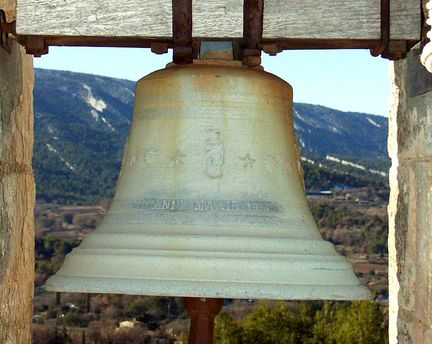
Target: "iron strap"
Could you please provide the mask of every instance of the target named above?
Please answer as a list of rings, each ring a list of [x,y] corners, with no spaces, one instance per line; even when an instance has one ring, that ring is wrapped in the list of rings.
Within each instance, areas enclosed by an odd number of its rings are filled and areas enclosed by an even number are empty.
[[[264,2],[263,0],[244,0],[243,13],[243,59],[244,63],[250,66],[260,65],[261,43],[263,36],[263,24]]]
[[[388,48],[390,40],[390,0],[381,0],[381,7],[380,14],[381,18],[380,33],[380,40],[375,47],[371,48],[370,51],[372,56],[378,56],[384,53]]]
[[[172,27],[174,48],[173,53],[173,61],[177,64],[186,64],[191,63],[193,59],[192,36],[192,0],[172,0]]]

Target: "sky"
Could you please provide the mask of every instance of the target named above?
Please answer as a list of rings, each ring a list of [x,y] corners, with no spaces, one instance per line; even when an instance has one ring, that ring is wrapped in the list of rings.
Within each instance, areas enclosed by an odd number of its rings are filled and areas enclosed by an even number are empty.
[[[376,115],[387,116],[389,103],[390,87],[388,74],[389,70],[389,62],[379,57],[372,57],[368,50],[310,50],[306,51],[286,51],[275,56],[264,55],[262,64],[265,70],[282,78],[292,85],[294,90],[294,101],[321,105],[344,111],[362,112]],[[35,67],[70,71],[108,76],[136,81],[152,71],[163,68],[172,59],[171,54],[157,55],[151,53],[149,49],[127,48],[56,47],[50,47],[49,54],[34,60]]]

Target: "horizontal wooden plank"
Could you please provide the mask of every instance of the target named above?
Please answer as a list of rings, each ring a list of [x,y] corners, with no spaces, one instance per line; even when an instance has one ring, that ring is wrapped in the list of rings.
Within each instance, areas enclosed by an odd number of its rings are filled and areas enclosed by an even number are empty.
[[[220,38],[242,38],[243,34],[243,0],[193,0],[193,37]]]
[[[147,39],[172,37],[172,27],[171,0],[17,0],[17,33],[21,35],[123,37],[139,37]],[[263,38],[268,40],[301,39],[357,39],[372,40],[380,38],[380,0],[264,0],[264,25]],[[218,39],[241,38],[243,34],[243,0],[193,0],[193,37]],[[418,40],[420,36],[420,0],[391,0],[391,39],[404,40]]]
[[[265,0],[263,37],[267,39],[288,38],[327,39],[380,39],[380,0],[363,0],[359,1],[333,0],[304,0],[300,1],[292,0]],[[391,0],[391,26],[390,31],[391,39],[410,40],[417,40],[420,36],[420,1],[414,0]]]
[[[17,33],[24,35],[90,36],[127,37],[138,37],[155,38],[172,37],[172,0],[119,0],[115,1],[109,0],[17,0]]]
[[[406,37],[414,37],[419,41],[421,37],[421,20],[422,16],[421,11],[421,2],[416,0],[399,0],[397,1],[391,0],[391,23],[390,27],[391,31],[391,39],[398,40],[403,40],[408,38]]]

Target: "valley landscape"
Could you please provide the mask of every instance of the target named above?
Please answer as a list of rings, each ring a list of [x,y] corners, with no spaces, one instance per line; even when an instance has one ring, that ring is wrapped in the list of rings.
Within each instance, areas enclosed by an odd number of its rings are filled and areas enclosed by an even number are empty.
[[[55,294],[45,292],[42,287],[46,279],[58,269],[65,255],[99,224],[108,209],[116,184],[123,150],[131,119],[134,95],[134,83],[130,81],[76,73],[37,69],[34,95],[35,113],[35,140],[34,163],[37,190],[36,225],[36,265],[34,325],[35,343],[49,343],[46,338],[52,338],[52,343],[181,343],[185,340],[188,321],[182,305],[179,299],[108,295],[97,295],[88,300],[86,295],[65,294],[57,304]],[[323,237],[334,244],[338,252],[346,256],[353,263],[356,274],[374,292],[380,316],[371,308],[364,309],[379,329],[385,329],[388,291],[387,284],[387,207],[388,193],[387,174],[389,163],[386,144],[387,118],[367,114],[343,112],[312,104],[294,104],[293,114],[297,139],[302,151],[302,162],[309,205]],[[243,336],[243,343],[254,343],[247,340],[251,330],[247,322],[240,323],[246,315],[273,312],[254,300],[226,300],[225,310],[217,325],[218,343],[238,343],[234,341],[227,341],[226,337]],[[291,314],[292,321],[314,322],[318,324],[326,309],[338,310],[342,314],[349,314],[351,305],[341,306],[325,303],[292,303],[286,305],[276,304],[277,316]],[[290,329],[303,339],[285,339],[287,343],[306,343],[326,334],[303,331],[301,335]],[[385,343],[384,335],[377,338],[364,343]]]

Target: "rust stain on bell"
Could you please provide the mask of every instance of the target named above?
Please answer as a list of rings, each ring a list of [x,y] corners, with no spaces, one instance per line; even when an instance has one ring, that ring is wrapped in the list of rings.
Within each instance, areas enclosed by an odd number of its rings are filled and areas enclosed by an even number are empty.
[[[46,288],[51,290],[204,297],[290,299],[358,299],[370,297],[369,291],[359,283],[346,259],[338,255],[331,244],[322,239],[307,205],[298,165],[299,161],[292,119],[292,88],[288,83],[262,70],[245,67],[234,63],[209,61],[183,66],[173,65],[144,77],[137,83],[134,115],[117,190],[111,207],[103,223],[70,254],[56,276],[48,280]]]

